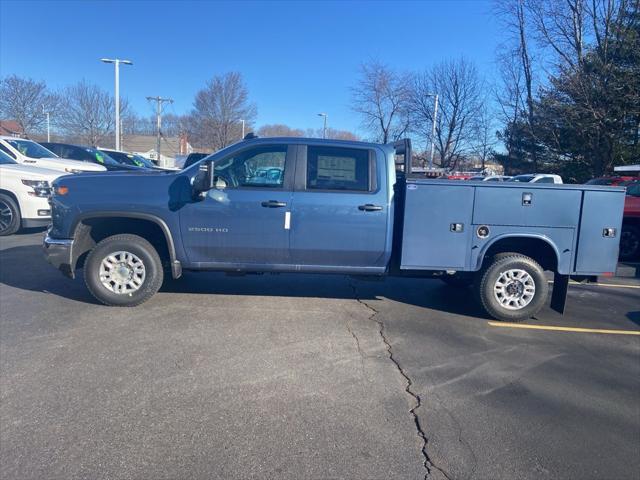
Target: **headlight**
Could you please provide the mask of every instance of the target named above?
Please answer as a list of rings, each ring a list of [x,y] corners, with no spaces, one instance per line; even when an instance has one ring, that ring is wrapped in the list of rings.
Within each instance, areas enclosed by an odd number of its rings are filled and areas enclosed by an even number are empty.
[[[71,168],[65,168],[65,172],[69,173],[73,173],[75,174],[84,172],[82,170]]]
[[[24,179],[20,181],[25,185],[33,189],[33,192],[28,192],[29,195],[40,197],[48,197],[51,193],[51,189],[48,181],[42,180],[32,180]]]

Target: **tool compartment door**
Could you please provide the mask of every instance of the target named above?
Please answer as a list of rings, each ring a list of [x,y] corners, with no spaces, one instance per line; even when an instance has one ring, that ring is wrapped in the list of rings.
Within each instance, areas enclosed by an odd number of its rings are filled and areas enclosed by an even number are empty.
[[[624,191],[585,191],[584,196],[577,250],[576,267],[576,274],[595,274],[616,272],[624,204]],[[615,236],[611,236],[605,233],[605,229],[615,229]]]
[[[405,206],[402,244],[401,269],[425,269],[430,270],[463,269],[467,266],[472,230],[471,225],[474,197],[474,187],[466,185],[452,185],[416,184],[408,183],[405,187]]]

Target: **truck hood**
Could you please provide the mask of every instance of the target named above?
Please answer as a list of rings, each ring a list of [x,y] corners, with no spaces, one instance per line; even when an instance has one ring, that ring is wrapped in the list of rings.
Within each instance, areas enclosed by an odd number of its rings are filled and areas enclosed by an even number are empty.
[[[80,161],[61,158],[55,157],[57,158],[41,158],[37,159],[33,158],[27,158],[22,161],[23,165],[33,166],[43,168],[56,170],[68,173],[75,173],[74,170],[77,171],[97,172],[106,171],[104,167],[100,165],[87,162]]]

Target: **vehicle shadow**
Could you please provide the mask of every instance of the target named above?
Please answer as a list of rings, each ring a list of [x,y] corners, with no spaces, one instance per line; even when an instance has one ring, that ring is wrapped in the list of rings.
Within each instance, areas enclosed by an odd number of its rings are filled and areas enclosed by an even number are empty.
[[[471,291],[465,288],[459,289],[450,288],[438,280],[407,278],[386,278],[376,281],[371,281],[340,275],[298,274],[276,274],[229,276],[219,272],[185,272],[182,278],[175,280],[166,277],[161,292],[170,293],[315,298],[358,299],[365,302],[384,298],[409,305],[446,312],[451,314],[487,318],[471,298]],[[48,293],[72,300],[97,304],[85,287],[80,270],[74,280],[66,278],[44,260],[39,244],[8,248],[0,251],[0,283],[17,289]]]

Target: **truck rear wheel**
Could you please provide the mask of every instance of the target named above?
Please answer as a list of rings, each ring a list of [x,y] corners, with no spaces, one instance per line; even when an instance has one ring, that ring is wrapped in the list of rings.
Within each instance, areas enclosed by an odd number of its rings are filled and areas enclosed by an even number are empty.
[[[98,243],[86,258],[84,273],[85,282],[92,295],[103,304],[111,306],[136,306],[146,301],[158,291],[163,281],[163,268],[161,260],[155,248],[145,239],[139,236],[130,234],[120,234],[106,238]]]
[[[488,266],[479,272],[475,286],[477,295],[483,307],[488,314],[497,320],[515,322],[530,318],[540,311],[545,304],[549,291],[547,279],[541,266],[531,258],[520,254],[513,253],[508,255],[500,254],[493,258]]]

